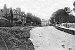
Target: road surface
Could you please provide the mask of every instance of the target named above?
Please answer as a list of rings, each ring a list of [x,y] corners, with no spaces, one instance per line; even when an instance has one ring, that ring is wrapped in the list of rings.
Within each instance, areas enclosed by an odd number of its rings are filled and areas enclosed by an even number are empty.
[[[65,32],[59,30],[52,26],[49,26],[45,27],[39,27],[33,28],[30,32],[31,36],[30,34],[30,38],[33,43],[35,47],[35,50],[75,50],[75,35],[72,35]]]

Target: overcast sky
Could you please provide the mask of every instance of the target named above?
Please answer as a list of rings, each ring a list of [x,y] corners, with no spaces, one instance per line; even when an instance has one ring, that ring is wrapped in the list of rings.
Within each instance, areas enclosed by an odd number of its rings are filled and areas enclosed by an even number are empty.
[[[48,19],[49,19],[52,13],[58,9],[63,8],[67,6],[71,8],[72,10],[73,6],[74,5],[72,5],[74,1],[75,0],[0,0],[0,8],[3,8],[3,5],[6,4],[7,4],[8,9],[10,7],[14,8],[18,7],[22,9],[22,11],[23,11],[27,12],[25,13],[30,12],[35,15],[41,18]]]

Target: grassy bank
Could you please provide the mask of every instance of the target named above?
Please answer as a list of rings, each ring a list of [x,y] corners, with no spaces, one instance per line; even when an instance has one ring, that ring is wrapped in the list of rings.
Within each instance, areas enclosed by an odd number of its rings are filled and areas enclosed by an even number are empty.
[[[0,50],[2,49],[3,50],[34,50],[34,46],[30,39],[29,40],[30,36],[30,30],[34,27],[0,27]]]

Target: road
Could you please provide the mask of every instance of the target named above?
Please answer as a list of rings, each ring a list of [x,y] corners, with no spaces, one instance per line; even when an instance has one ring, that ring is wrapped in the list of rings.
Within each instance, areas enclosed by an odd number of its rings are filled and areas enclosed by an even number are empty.
[[[75,50],[75,35],[72,35],[65,32],[59,30],[52,26],[49,26],[45,27],[39,27],[33,28],[30,32],[31,36],[30,34],[30,38],[33,43],[35,47],[35,50]]]

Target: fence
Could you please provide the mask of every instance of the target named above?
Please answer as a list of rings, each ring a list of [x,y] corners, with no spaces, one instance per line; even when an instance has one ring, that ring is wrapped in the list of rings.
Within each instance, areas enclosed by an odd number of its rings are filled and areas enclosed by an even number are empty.
[[[58,26],[63,26],[67,28],[75,28],[75,23],[63,23]]]

